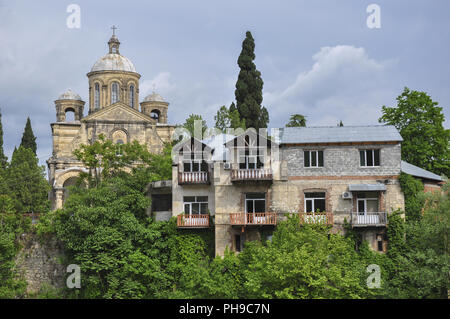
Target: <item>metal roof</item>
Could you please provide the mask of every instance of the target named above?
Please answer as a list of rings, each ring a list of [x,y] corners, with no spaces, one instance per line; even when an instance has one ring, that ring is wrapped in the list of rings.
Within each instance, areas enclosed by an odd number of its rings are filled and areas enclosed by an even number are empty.
[[[397,141],[399,142],[403,140],[397,129],[393,126],[389,125],[376,125],[372,126],[345,126],[341,127],[337,126],[323,127],[287,127],[282,129],[281,136],[281,140],[280,144],[311,143],[328,143],[351,142],[392,142]]]
[[[350,192],[357,191],[384,191],[386,190],[386,186],[383,184],[352,184],[354,185],[349,185],[349,190]]]
[[[419,177],[427,179],[439,181],[443,181],[443,179],[438,175],[426,170],[411,164],[404,161],[401,161],[401,171],[407,174],[417,177]]]
[[[90,72],[99,71],[123,71],[132,72],[136,73],[136,70],[133,64],[129,59],[124,56],[117,53],[108,53],[95,62]]]
[[[58,100],[82,100],[80,96],[69,88],[70,89],[68,89],[58,97]]]

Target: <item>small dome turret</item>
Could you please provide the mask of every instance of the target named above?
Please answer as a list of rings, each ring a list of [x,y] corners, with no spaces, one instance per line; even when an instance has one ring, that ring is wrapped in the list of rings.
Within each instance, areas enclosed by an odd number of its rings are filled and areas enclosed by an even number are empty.
[[[58,97],[58,100],[77,100],[82,101],[82,98],[76,93],[69,88],[70,89],[68,89]]]
[[[141,103],[141,112],[153,118],[157,123],[162,124],[167,124],[167,115],[168,107],[169,103],[165,101],[162,96],[153,91],[151,94],[147,95]]]

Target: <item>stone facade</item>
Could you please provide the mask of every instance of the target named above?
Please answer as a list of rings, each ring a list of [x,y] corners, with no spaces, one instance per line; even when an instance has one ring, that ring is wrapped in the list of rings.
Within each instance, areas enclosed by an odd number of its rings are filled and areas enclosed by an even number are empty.
[[[232,171],[239,169],[238,155],[239,151],[235,145],[226,145],[229,152],[229,162],[215,161],[208,166],[209,183],[191,184],[179,183],[180,173],[183,169],[183,161],[179,158],[174,162],[172,178],[172,217],[183,213],[183,197],[188,196],[208,196],[208,212],[214,216],[216,254],[222,255],[227,248],[239,252],[244,241],[255,240],[269,237],[277,225],[271,224],[248,224],[233,223],[231,214],[243,214],[248,211],[246,204],[246,195],[255,193],[264,194],[265,214],[275,214],[278,221],[284,220],[286,213],[295,214],[306,212],[306,193],[323,193],[324,203],[324,210],[332,215],[332,233],[343,233],[345,220],[361,234],[361,238],[366,239],[373,250],[384,251],[387,245],[385,233],[387,225],[386,216],[398,209],[404,210],[404,200],[398,179],[401,170],[400,159],[401,142],[354,143],[350,144],[339,143],[324,145],[273,145],[266,150],[262,166],[252,171],[270,170],[270,178],[253,178],[234,181]],[[380,165],[370,167],[360,166],[360,150],[380,149]],[[304,159],[304,150],[323,150],[323,167],[305,167]],[[350,185],[364,187],[376,186],[379,190],[366,192],[352,192],[351,198],[344,198],[343,193],[349,193]],[[366,196],[370,197],[374,218],[358,212],[358,205],[367,204]],[[268,221],[269,217],[260,217],[260,220]]]
[[[72,152],[83,144],[87,145],[94,142],[102,134],[116,143],[124,143],[136,141],[142,144],[146,144],[150,152],[156,153],[162,151],[165,142],[170,141],[175,126],[167,124],[167,112],[169,103],[165,102],[160,96],[154,93],[145,98],[139,111],[139,80],[141,75],[136,72],[131,62],[119,53],[119,47],[120,43],[114,34],[109,41],[109,53],[97,61],[87,75],[89,82],[89,109],[87,117],[83,115],[85,101],[81,100],[80,96],[70,90],[64,93],[55,101],[56,113],[56,122],[51,124],[53,140],[53,155],[47,160],[49,181],[52,186],[50,197],[53,209],[61,208],[67,195],[66,188],[74,184],[79,173],[87,170],[74,156]],[[69,111],[74,113],[73,121],[69,121],[66,115]]]
[[[20,243],[23,247],[16,256],[16,263],[18,271],[21,277],[25,279],[27,283],[27,295],[38,293],[45,285],[59,289],[63,288],[65,283],[66,269],[62,262],[65,257],[62,245],[53,238],[45,240],[39,239],[35,234],[27,234],[21,239]]]

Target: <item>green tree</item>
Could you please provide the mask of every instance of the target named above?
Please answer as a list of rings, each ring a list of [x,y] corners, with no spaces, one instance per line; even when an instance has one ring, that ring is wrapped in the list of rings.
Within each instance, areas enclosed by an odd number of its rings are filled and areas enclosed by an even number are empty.
[[[3,169],[5,169],[7,164],[7,160],[8,160],[4,153],[3,144],[3,131],[1,117],[2,119],[1,111],[0,109],[0,171]]]
[[[254,63],[255,55],[254,51],[255,47],[255,43],[250,31],[247,31],[242,46],[242,50],[238,59],[238,64],[240,70],[236,84],[235,96],[236,100],[236,107],[240,115],[241,119],[245,120],[246,128],[254,128],[258,130],[260,128],[267,128],[269,121],[269,115],[267,109],[261,105],[263,98],[262,90],[263,88],[263,81],[261,77],[261,73],[257,70]]]
[[[22,233],[28,229],[30,225],[29,221],[15,211],[13,199],[6,195],[0,195],[0,298],[18,298],[23,297],[27,283],[23,280],[17,279],[18,275],[15,268],[15,257],[19,249],[18,238]]]
[[[48,193],[50,187],[45,177],[45,169],[43,166],[39,166],[38,159],[35,154],[31,149],[20,146],[12,155],[11,162],[6,171],[6,183],[8,187],[8,194],[13,201],[16,211],[20,213],[29,213],[27,212],[44,213],[49,209]]]
[[[300,226],[300,219],[296,215],[279,224],[272,237],[272,242],[263,243],[255,242],[248,243],[240,256],[243,274],[246,279],[244,286],[247,298],[283,298],[292,299],[331,298],[363,298],[369,295],[365,282],[365,267],[354,250],[352,241],[339,234],[331,234],[328,228],[318,225],[310,225]]]
[[[207,125],[205,119],[204,121],[201,115],[191,114],[186,120],[184,124],[182,126],[189,131],[189,132],[193,137],[197,137],[198,139],[202,139],[203,135],[207,129]],[[197,132],[202,134],[202,136],[196,136],[195,132],[196,124],[197,122],[201,131]]]
[[[81,145],[80,148],[74,151],[74,155],[89,169],[89,174],[80,174],[81,180],[87,179],[90,186],[97,186],[103,178],[115,176],[126,169],[131,170],[139,168],[145,171],[145,167],[154,167],[156,162],[161,164],[168,162],[166,157],[170,156],[170,145],[167,145],[162,154],[154,154],[150,153],[145,145],[141,145],[136,141],[124,144],[116,144],[109,140],[102,133],[94,143],[87,145]],[[167,163],[162,170],[158,170],[158,176],[167,176],[169,169]]]
[[[400,184],[404,195],[405,204],[406,220],[418,220],[421,218],[422,210],[424,203],[425,197],[423,193],[424,187],[421,181],[405,173],[401,172],[399,179]]]
[[[241,128],[245,131],[245,120],[240,118],[239,112],[237,110],[234,106],[234,101],[229,109],[224,105],[220,108],[214,118],[215,122],[215,127],[220,129],[223,133],[229,128],[238,129],[236,128]]]
[[[448,193],[450,184],[446,183],[443,188],[443,192],[427,193],[422,218],[418,220],[410,220],[405,223],[389,219],[388,235],[390,247],[387,254],[388,261],[386,269],[389,275],[386,285],[384,296],[388,298],[405,298],[409,299],[438,298],[447,298],[450,287],[450,278],[448,270],[450,266],[449,245],[448,236],[450,225],[450,218],[448,213],[450,209],[450,201]]]
[[[442,107],[437,107],[438,103],[433,101],[430,96],[423,92],[412,90],[405,88],[402,94],[397,97],[397,107],[382,107],[382,115],[378,122],[394,125],[399,131],[403,138],[402,147],[402,159],[414,165],[431,171],[437,174],[444,174],[449,177],[450,171],[450,150],[449,146],[450,130],[445,130],[443,126],[444,118]]]
[[[37,146],[36,141],[36,137],[35,137],[31,126],[31,122],[29,117],[28,116],[21,142],[20,146],[31,149],[34,153],[36,155]]]
[[[286,125],[286,127],[306,127],[306,117],[300,114],[293,114],[295,115],[291,115],[290,120]]]

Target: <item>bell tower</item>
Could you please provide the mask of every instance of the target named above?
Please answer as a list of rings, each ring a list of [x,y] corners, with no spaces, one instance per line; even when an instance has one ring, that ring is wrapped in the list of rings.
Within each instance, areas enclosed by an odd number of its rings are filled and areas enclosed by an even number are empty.
[[[56,101],[55,100],[56,114],[57,122],[66,122],[66,112],[74,112],[74,121],[80,121],[83,116],[84,105],[85,103],[78,94],[69,89],[67,91],[60,95]]]

